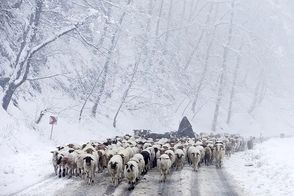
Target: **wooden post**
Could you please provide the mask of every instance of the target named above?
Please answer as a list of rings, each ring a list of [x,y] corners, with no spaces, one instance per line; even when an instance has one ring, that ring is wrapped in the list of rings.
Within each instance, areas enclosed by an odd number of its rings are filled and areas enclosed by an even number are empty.
[[[52,139],[53,128],[54,124],[52,124],[51,127],[50,140]]]

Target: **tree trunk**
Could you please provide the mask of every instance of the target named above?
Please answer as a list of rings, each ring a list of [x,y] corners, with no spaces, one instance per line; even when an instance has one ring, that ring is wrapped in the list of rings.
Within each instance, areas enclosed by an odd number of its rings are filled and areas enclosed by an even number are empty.
[[[141,57],[141,53],[140,56],[137,62],[135,63],[133,71],[131,78],[131,79],[127,88],[124,93],[119,106],[113,120],[113,127],[116,128],[117,120],[117,118],[121,109],[125,102],[128,96],[130,90],[134,82],[135,76],[137,72],[139,64],[140,64]]]
[[[235,0],[232,0],[231,3],[231,13],[229,26],[229,30],[228,34],[227,43],[225,43],[223,55],[223,57],[220,80],[219,85],[216,103],[213,119],[212,126],[212,131],[214,132],[216,131],[216,127],[218,122],[218,118],[219,114],[220,106],[223,96],[224,86],[226,72],[227,64],[227,59],[230,45],[231,45],[232,38],[233,24],[234,12]]]
[[[99,104],[105,88],[106,80],[108,72],[108,68],[113,58],[113,53],[115,50],[117,43],[119,39],[121,30],[121,26],[123,22],[124,18],[126,14],[126,11],[124,11],[119,20],[118,26],[114,33],[112,34],[111,39],[111,45],[109,49],[108,48],[108,53],[107,58],[104,65],[104,74],[102,80],[101,89],[100,87],[99,93],[93,106],[91,112],[93,117],[96,117],[97,109]],[[130,5],[131,1],[132,0],[129,0],[127,4],[127,6]],[[108,19],[107,22],[108,24]]]
[[[192,104],[192,111],[194,115],[193,115],[192,119],[194,119],[195,115],[197,102],[199,97],[200,93],[202,87],[208,70],[209,62],[209,57],[214,41],[215,37],[216,25],[212,33],[211,39],[206,50],[204,66],[203,71],[202,71],[200,80],[197,86],[194,100]]]
[[[168,42],[169,36],[169,30],[171,21],[172,11],[173,4],[173,0],[170,0],[170,3],[168,12],[168,16],[166,29],[165,44],[165,49],[166,47],[166,43]]]
[[[257,85],[256,85],[253,99],[250,109],[249,108],[248,113],[252,113],[255,109],[257,105],[259,97],[259,95],[262,83],[263,70],[262,70],[259,75],[259,79]]]
[[[234,72],[233,78],[233,82],[230,95],[229,105],[228,110],[227,119],[226,123],[229,124],[231,120],[232,110],[233,102],[235,95],[235,91],[238,75],[238,73],[240,65],[241,60],[241,56],[240,52],[241,54],[242,44],[239,49],[239,53],[237,59],[236,66]]]
[[[34,122],[37,124],[39,124],[45,114],[46,111],[47,113],[47,109],[43,110],[40,112],[38,119]]]
[[[156,35],[156,39],[157,39],[159,32],[160,24],[162,13],[163,6],[164,2],[164,0],[161,0],[160,9],[159,8],[159,13],[156,26],[156,32],[155,30],[156,34],[154,35]]]
[[[16,85],[15,87],[14,83],[10,83],[8,87],[4,94],[2,101],[2,105],[3,109],[7,111],[9,105],[11,101],[13,95],[16,89]]]
[[[205,33],[205,29],[203,28],[201,31],[196,43],[192,50],[192,51],[187,61],[185,67],[184,65],[184,69],[187,69],[189,67],[192,60],[195,54],[199,47]],[[210,3],[210,7],[208,12],[206,18],[205,24],[207,25],[209,23],[210,19],[213,9],[213,3]]]
[[[106,80],[108,72],[108,65],[107,65],[104,70],[104,74],[102,79],[102,83],[100,88],[99,93],[94,104],[92,108],[92,116],[95,117],[96,117],[97,109],[101,99],[103,93],[105,88]]]

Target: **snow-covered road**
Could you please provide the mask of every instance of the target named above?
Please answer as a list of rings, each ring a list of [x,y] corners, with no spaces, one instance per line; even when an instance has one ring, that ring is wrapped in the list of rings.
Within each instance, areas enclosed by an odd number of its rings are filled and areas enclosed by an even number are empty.
[[[203,166],[198,173],[192,171],[192,167],[186,166],[180,171],[173,171],[165,183],[159,183],[159,173],[156,168],[148,172],[139,182],[133,191],[127,191],[128,185],[124,180],[116,187],[112,186],[110,182],[110,177],[106,174],[99,174],[96,178],[94,185],[88,185],[82,180],[74,178],[72,179],[59,179],[56,177],[51,177],[15,195],[47,195],[80,196],[103,196],[107,195],[120,196],[129,196],[152,195],[185,196],[229,196],[242,195],[237,191],[238,189],[226,174],[225,169],[217,169],[213,166],[207,167]]]

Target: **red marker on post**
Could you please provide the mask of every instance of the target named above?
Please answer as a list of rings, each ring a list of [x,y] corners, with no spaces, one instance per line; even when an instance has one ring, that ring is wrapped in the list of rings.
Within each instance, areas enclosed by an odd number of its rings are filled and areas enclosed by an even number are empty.
[[[49,119],[49,124],[53,125],[51,127],[50,141],[52,139],[53,127],[56,123],[57,125],[57,118],[54,116],[50,116]]]

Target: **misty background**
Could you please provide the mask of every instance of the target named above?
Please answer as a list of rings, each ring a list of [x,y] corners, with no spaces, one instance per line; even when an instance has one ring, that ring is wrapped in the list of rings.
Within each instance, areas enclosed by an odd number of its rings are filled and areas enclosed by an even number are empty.
[[[99,1],[91,0],[13,0],[0,2],[0,66],[0,96],[2,103],[3,112],[17,119],[25,120],[26,124],[47,136],[49,127],[47,118],[51,115],[58,116],[57,134],[82,132],[88,129],[102,136],[113,130],[117,132],[129,132],[133,129],[149,129],[160,132],[175,130],[183,116],[187,116],[196,132],[235,132],[247,135],[277,135],[281,133],[293,134],[294,101],[294,53],[293,20],[294,2],[283,0],[278,1],[270,0],[230,0],[226,1],[186,0],[179,1],[173,0],[103,0]]]

